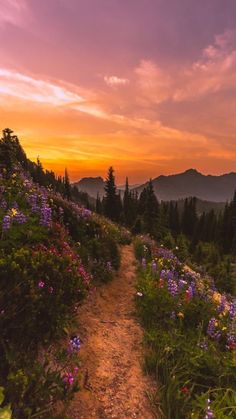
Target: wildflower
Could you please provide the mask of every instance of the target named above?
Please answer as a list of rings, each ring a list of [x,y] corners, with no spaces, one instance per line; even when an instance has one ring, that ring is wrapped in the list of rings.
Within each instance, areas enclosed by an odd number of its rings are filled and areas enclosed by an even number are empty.
[[[180,312],[176,315],[180,318],[184,318],[184,314],[181,312]]]
[[[40,288],[44,288],[45,284],[43,281],[39,281],[38,286]]]
[[[170,318],[173,320],[177,319],[176,318],[176,314],[173,310],[170,315]]]
[[[0,204],[0,208],[4,210],[8,209],[7,208],[7,202],[3,199],[2,199]]]
[[[137,294],[136,295],[140,297],[144,296],[143,295],[143,293],[141,292],[137,292]]]
[[[72,373],[70,372],[66,372],[63,378],[64,383],[69,386],[72,386],[74,383],[74,377]]]
[[[11,211],[13,217],[17,215],[18,211],[16,208],[12,208]]]
[[[21,212],[17,212],[14,218],[14,220],[20,224],[22,224],[26,223],[27,219],[27,217]]]
[[[189,389],[185,386],[181,388],[181,392],[184,394],[189,394],[190,390],[189,392]]]
[[[110,261],[108,261],[107,264],[107,269],[110,273],[112,270],[112,265]]]
[[[226,298],[223,294],[220,299],[220,304],[218,310],[220,313],[223,313],[225,309],[227,300],[226,299]]]
[[[210,407],[211,401],[210,399],[207,399],[207,403],[206,410],[205,419],[209,419],[214,417],[213,411],[212,411]]]
[[[40,223],[42,226],[49,227],[51,226],[52,216],[52,211],[50,207],[46,205],[43,205],[41,209],[41,212]]]
[[[152,263],[152,274],[155,275],[157,271],[157,264],[154,260]]]
[[[80,350],[81,344],[80,338],[77,336],[75,336],[71,338],[70,341],[69,351],[72,352],[78,352]]]
[[[144,258],[143,257],[141,263],[143,268],[145,269],[146,267],[146,259]]]
[[[68,387],[73,386],[73,385],[75,381],[75,377],[78,372],[78,367],[75,367],[74,369],[70,371],[66,371],[63,377],[63,380],[64,382]]]
[[[198,344],[198,345],[201,349],[206,350],[208,349],[208,345],[207,341],[203,341],[199,343]]]
[[[208,324],[207,333],[210,337],[216,340],[219,340],[221,336],[221,332],[218,330],[217,332],[216,328],[218,325],[218,323],[215,318],[211,318]]]
[[[5,215],[7,216],[4,216],[2,224],[2,230],[5,231],[9,230],[11,225],[11,217],[9,215]]]
[[[178,293],[178,287],[176,281],[171,279],[170,277],[168,280],[168,290],[172,296],[176,296]]]
[[[229,311],[230,319],[233,319],[235,317],[236,311],[236,300],[233,300],[233,301],[230,305]]]

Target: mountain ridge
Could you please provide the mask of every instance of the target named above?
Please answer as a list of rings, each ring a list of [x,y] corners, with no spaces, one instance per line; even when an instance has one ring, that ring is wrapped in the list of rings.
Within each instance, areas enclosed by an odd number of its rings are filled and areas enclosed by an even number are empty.
[[[154,190],[159,200],[166,201],[182,199],[191,196],[195,196],[200,199],[215,202],[225,202],[231,199],[236,188],[236,173],[232,172],[220,175],[205,175],[199,172],[195,169],[189,169],[184,172],[171,175],[161,175],[152,180],[153,184]],[[147,182],[135,189],[139,194],[147,184]]]
[[[160,175],[152,180],[155,193],[160,201],[166,201],[183,199],[191,196],[195,196],[201,200],[220,203],[226,202],[232,198],[236,188],[236,172],[231,172],[219,175],[203,174],[196,169],[191,168],[179,173],[167,175]],[[95,199],[98,194],[102,198],[104,194],[104,188],[105,182],[102,177],[86,177],[73,184],[81,191],[86,192]],[[129,188],[140,193],[147,185],[148,181],[138,186],[132,184]]]

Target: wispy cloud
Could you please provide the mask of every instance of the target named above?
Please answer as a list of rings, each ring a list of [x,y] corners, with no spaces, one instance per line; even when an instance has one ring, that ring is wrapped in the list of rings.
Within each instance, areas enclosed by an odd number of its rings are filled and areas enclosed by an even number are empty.
[[[189,65],[184,67],[180,65],[172,69],[165,69],[165,70],[152,61],[142,60],[134,72],[136,79],[136,87],[140,98],[147,101],[158,104],[164,101],[169,100],[177,101],[194,100],[209,94],[228,89],[236,88],[236,31],[228,30],[223,33],[215,36],[214,43],[210,44],[203,50],[201,55],[198,60]]]
[[[116,76],[105,76],[104,79],[105,83],[110,87],[113,87],[124,86],[130,83],[129,79],[125,78],[120,78]]]
[[[31,102],[35,105],[48,105],[68,108],[76,111],[86,113],[93,116],[101,118],[106,118],[107,116],[105,112],[89,102],[89,98],[82,97],[79,94],[67,89],[63,84],[55,84],[49,81],[41,79],[37,79],[21,73],[6,69],[0,68],[0,102],[6,102],[6,97],[9,97],[26,102]],[[79,89],[76,86],[75,91]]]
[[[25,0],[0,0],[0,26],[4,24],[5,23],[10,23],[19,26],[23,23],[24,23],[25,18],[29,13],[29,11],[27,3]]]

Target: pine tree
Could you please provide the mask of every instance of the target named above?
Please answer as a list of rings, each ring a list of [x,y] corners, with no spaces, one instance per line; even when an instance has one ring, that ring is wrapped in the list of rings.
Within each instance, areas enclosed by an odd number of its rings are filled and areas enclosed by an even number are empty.
[[[0,167],[5,169],[8,177],[14,169],[16,165],[20,165],[24,168],[27,168],[28,162],[26,155],[20,144],[17,136],[13,134],[13,130],[7,128],[2,131],[2,137],[0,140]]]
[[[65,196],[68,200],[71,199],[71,189],[69,177],[68,172],[66,167],[65,171],[64,180]]]
[[[134,218],[135,220],[134,213],[134,203],[132,197],[132,195],[129,188],[128,178],[126,178],[126,183],[123,201],[123,208],[124,218],[124,222],[127,227],[131,227],[134,223]]]
[[[168,211],[169,215],[169,219],[168,221],[169,227],[174,237],[176,237],[180,232],[180,222],[179,215],[178,206],[177,202],[170,201]]]
[[[198,221],[196,207],[196,198],[194,197],[192,198],[186,198],[184,202],[184,208],[182,218],[182,230],[184,234],[190,238],[192,238],[195,232],[197,225]]]
[[[120,217],[120,207],[119,198],[117,194],[117,189],[115,183],[114,170],[111,166],[108,170],[108,174],[106,180],[104,190],[105,188],[104,207],[104,212],[107,217],[114,221],[118,221]]]
[[[96,208],[95,206],[96,211],[98,214],[102,214],[102,204],[101,200],[99,196],[99,194],[97,194],[96,203]]]
[[[142,205],[144,204],[143,220],[143,224],[144,232],[149,233],[149,234],[154,236],[155,237],[157,235],[159,207],[159,204],[153,188],[152,180],[150,179],[146,188],[145,193],[143,190],[143,197],[144,203],[143,201]],[[140,199],[141,201],[141,196],[140,195]]]

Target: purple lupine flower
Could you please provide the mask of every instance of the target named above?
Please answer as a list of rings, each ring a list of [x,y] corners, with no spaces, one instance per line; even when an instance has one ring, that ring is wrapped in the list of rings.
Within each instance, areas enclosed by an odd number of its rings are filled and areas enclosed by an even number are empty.
[[[147,268],[146,267],[146,260],[143,256],[141,263],[143,269]]]
[[[221,336],[221,332],[216,330],[216,324],[217,322],[215,318],[211,318],[208,324],[207,333],[210,337],[216,340],[219,340]]]
[[[220,304],[218,308],[219,313],[220,313],[224,312],[226,305],[227,301],[225,296],[223,295],[222,295],[220,300]]]
[[[187,295],[189,300],[192,299],[195,293],[195,285],[192,281],[191,283],[188,287],[186,291]]]
[[[2,230],[5,231],[9,230],[11,225],[11,217],[9,215],[5,215],[3,219],[2,226]]]
[[[235,316],[236,312],[236,299],[234,299],[230,305],[229,312],[230,317],[231,321]]]
[[[29,195],[27,200],[31,207],[31,211],[34,213],[37,213],[39,211],[38,200],[38,195],[35,193],[33,193]]]
[[[7,202],[3,199],[2,199],[0,204],[0,208],[4,210],[4,212],[7,208]]]
[[[235,335],[230,332],[228,333],[227,334],[227,344],[230,345],[236,343],[236,339]]]
[[[51,226],[52,218],[52,210],[49,206],[45,205],[46,206],[42,206],[41,211],[40,219],[40,223],[42,226],[49,227]]]
[[[27,218],[26,215],[25,215],[21,212],[19,212],[15,215],[14,220],[20,224],[23,224],[27,222]]]
[[[179,289],[182,290],[184,286],[188,285],[187,284],[187,281],[186,281],[182,279],[180,279],[178,283]]]
[[[206,350],[208,349],[208,345],[207,341],[203,341],[199,343],[198,344],[198,345],[201,349]]]
[[[157,264],[154,260],[152,263],[151,269],[152,267],[152,274],[155,275],[156,275],[157,271]]]
[[[178,287],[176,281],[170,278],[168,278],[168,290],[172,296],[176,296],[178,293]]]
[[[170,317],[173,321],[174,320],[176,319],[176,315],[175,311],[172,311],[170,315]]]
[[[69,348],[69,352],[78,352],[80,350],[81,346],[81,342],[79,337],[77,336],[73,336],[70,340]]]
[[[214,418],[214,416],[213,411],[212,411],[210,406],[211,402],[211,400],[209,399],[207,399],[207,404],[205,414],[205,419],[209,419]]]
[[[166,271],[167,270],[161,270],[160,274],[160,278],[162,279],[166,279],[167,274]]]
[[[108,261],[106,265],[107,266],[107,270],[110,272],[112,272],[112,265],[110,261]]]

